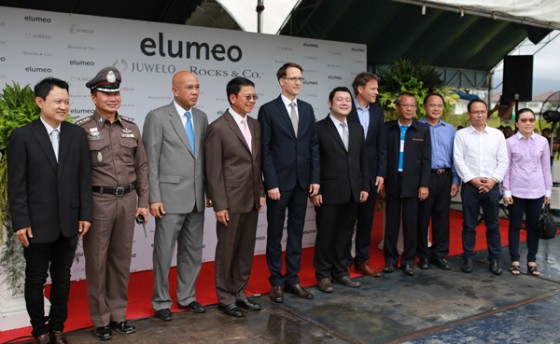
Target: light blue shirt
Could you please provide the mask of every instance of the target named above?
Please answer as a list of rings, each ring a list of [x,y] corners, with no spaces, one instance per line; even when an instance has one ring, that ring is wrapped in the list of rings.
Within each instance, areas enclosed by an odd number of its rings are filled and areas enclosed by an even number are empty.
[[[361,126],[362,125],[364,132],[364,137],[367,138],[368,129],[369,127],[370,118],[369,113],[370,106],[369,103],[365,109],[364,109],[360,106],[356,99],[354,97],[354,105],[356,109]]]
[[[432,160],[431,165],[431,169],[443,169],[450,168],[452,171],[452,184],[459,185],[460,181],[459,177],[454,167],[453,160],[453,144],[456,131],[454,127],[448,123],[441,120],[435,125],[430,124],[425,117],[418,122],[429,124],[428,125],[430,129],[432,150],[431,157]]]

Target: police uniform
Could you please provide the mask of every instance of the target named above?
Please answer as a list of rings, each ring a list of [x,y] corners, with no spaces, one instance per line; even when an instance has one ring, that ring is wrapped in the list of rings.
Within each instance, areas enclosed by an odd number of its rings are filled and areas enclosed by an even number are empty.
[[[86,261],[86,271],[90,316],[95,328],[105,328],[109,338],[97,338],[110,340],[111,332],[108,328],[109,324],[118,331],[114,326],[125,323],[128,285],[131,257],[135,216],[137,208],[148,208],[148,168],[146,155],[139,129],[132,119],[118,114],[112,123],[95,111],[93,115],[75,122],[87,132],[89,144],[93,198],[93,220],[89,235],[84,236],[83,245]],[[109,67],[101,70],[86,86],[95,91],[107,93],[119,92],[120,74],[115,68]]]

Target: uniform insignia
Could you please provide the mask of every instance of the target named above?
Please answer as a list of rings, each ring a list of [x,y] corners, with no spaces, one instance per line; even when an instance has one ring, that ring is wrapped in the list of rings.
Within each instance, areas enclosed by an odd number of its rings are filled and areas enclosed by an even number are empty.
[[[89,132],[88,137],[90,141],[93,141],[103,139],[103,135],[98,131],[97,127],[92,127],[94,128],[89,128]]]
[[[116,77],[113,71],[111,69],[107,74],[106,80],[110,83],[115,83],[116,81]]]
[[[80,126],[88,122],[92,119],[91,116],[89,116],[84,118],[78,119],[73,123],[75,124],[79,126]]]
[[[101,152],[99,152],[98,151],[97,156],[96,158],[98,162],[102,162],[103,161],[103,157]]]
[[[124,120],[129,122],[134,123],[134,119],[130,117],[124,116],[119,114],[119,117]]]

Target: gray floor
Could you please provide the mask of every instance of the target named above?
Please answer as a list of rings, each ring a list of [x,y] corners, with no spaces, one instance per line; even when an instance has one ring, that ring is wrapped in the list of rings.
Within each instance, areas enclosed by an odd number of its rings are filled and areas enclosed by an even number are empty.
[[[233,319],[222,314],[215,306],[209,307],[207,313],[200,315],[189,312],[176,313],[172,322],[166,323],[153,318],[132,321],[138,332],[129,336],[117,334],[111,340],[115,343],[367,343],[560,343],[560,337],[560,279],[560,238],[548,241],[541,241],[538,264],[543,274],[540,278],[527,275],[524,265],[520,276],[514,276],[505,270],[503,276],[494,276],[488,270],[484,252],[480,253],[473,273],[465,274],[459,270],[460,257],[451,258],[452,271],[443,271],[433,267],[429,270],[417,270],[414,277],[404,276],[400,271],[377,278],[361,277],[362,287],[352,289],[336,284],[334,294],[325,294],[312,287],[315,300],[301,300],[288,295],[284,304],[273,304],[266,295],[254,298],[263,305],[262,311],[246,313],[243,319]],[[97,343],[89,329],[67,334],[66,338],[72,343]],[[504,251],[504,267],[509,266],[507,247]]]

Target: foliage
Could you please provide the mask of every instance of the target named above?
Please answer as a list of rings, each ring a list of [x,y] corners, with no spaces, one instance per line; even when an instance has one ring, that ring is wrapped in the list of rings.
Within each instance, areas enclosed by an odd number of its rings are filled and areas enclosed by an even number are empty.
[[[422,107],[425,96],[433,92],[441,94],[444,98],[444,103],[445,107],[444,112],[443,119],[446,120],[453,110],[459,97],[452,92],[450,88],[446,87],[438,72],[432,67],[413,63],[409,60],[404,58],[397,61],[389,68],[380,71],[380,77],[379,94],[378,98],[380,106],[384,109],[386,121],[398,118],[395,101],[400,94],[404,92],[411,93],[415,97],[417,106],[416,113],[417,119],[422,119],[425,115],[425,111]]]
[[[6,233],[7,240],[0,249],[0,266],[4,281],[5,281],[14,295],[21,291],[21,283],[24,270],[24,261],[21,246],[13,233],[8,207],[7,186],[8,175],[7,162],[7,151],[10,135],[13,130],[31,122],[39,118],[40,114],[39,110],[34,101],[34,93],[30,86],[20,87],[20,85],[14,82],[12,86],[8,85],[3,89],[0,95],[0,222],[3,226],[0,225],[0,239],[4,237],[3,229],[6,229]]]

